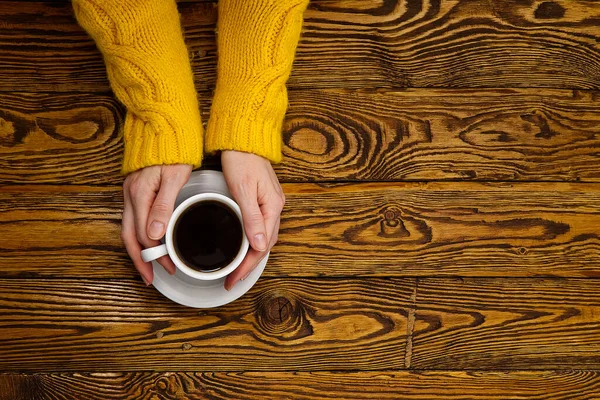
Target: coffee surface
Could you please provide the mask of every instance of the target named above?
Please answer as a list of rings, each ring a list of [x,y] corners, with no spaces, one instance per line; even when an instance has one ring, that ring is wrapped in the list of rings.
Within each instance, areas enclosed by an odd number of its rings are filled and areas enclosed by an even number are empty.
[[[242,226],[236,214],[228,205],[215,201],[205,201],[194,204],[181,214],[174,228],[174,246],[178,256],[186,265],[195,270],[205,272],[215,271],[223,268],[232,262],[239,252],[242,242]]]

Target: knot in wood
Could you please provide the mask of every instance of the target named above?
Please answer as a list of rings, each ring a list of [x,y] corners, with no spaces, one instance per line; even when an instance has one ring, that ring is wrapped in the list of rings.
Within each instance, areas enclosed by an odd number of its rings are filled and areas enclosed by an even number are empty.
[[[189,343],[184,343],[182,346],[182,350],[186,351],[192,349],[193,345]]]
[[[382,216],[385,223],[391,226],[397,226],[402,217],[402,212],[400,208],[396,206],[392,205],[393,206],[387,206],[383,208],[380,212]]]
[[[279,297],[272,299],[267,306],[266,311],[266,316],[269,321],[274,324],[283,324],[293,317],[293,313],[294,311],[291,303],[286,297],[279,296]]]
[[[552,1],[546,1],[539,4],[534,14],[535,18],[542,19],[559,19],[564,17],[566,11],[564,7],[557,3]]]
[[[299,303],[292,297],[273,293],[264,297],[257,311],[258,324],[263,332],[272,335],[291,337],[297,335],[303,323],[304,318],[302,308]]]
[[[525,255],[528,251],[525,247],[520,247],[518,250],[521,255]]]
[[[387,210],[384,215],[385,220],[389,223],[393,223],[398,222],[395,220],[396,216],[394,212],[390,210]]]
[[[379,236],[386,237],[403,237],[410,236],[410,234],[406,228],[404,223],[402,219],[402,210],[398,207],[394,205],[390,205],[392,206],[387,206],[380,211],[381,218],[380,227],[380,231]]]
[[[168,378],[162,377],[155,382],[155,385],[156,389],[162,392],[162,391],[166,391],[169,387],[170,386],[168,380]]]

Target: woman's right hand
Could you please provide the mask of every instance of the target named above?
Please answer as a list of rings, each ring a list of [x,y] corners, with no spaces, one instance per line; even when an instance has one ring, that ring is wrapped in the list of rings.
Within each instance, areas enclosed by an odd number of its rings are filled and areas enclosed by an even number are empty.
[[[150,262],[144,262],[141,257],[142,249],[160,245],[159,239],[164,236],[168,222],[173,212],[177,195],[189,178],[193,167],[184,163],[174,165],[163,165],[147,167],[136,171],[128,175],[123,185],[124,195],[124,209],[122,217],[122,223],[121,238],[133,263],[147,285],[151,284],[153,280],[153,270]],[[163,256],[157,260],[169,274],[175,274],[176,267],[168,256]]]

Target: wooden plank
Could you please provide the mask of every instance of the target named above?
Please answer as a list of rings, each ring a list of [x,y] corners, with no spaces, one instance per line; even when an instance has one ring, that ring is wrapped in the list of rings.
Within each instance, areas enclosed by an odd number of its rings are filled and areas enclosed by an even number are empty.
[[[544,87],[589,89],[600,87],[600,30],[600,3],[590,0],[557,0],[550,2],[507,0],[490,2],[486,0],[446,0],[441,2],[360,0],[317,1],[312,1],[306,14],[303,35],[290,84],[290,88],[437,87]],[[5,22],[0,29],[0,91],[14,91],[29,87],[36,91],[107,91],[108,85],[101,57],[93,43],[77,25],[68,2],[36,2],[2,1],[0,5],[0,14]],[[214,86],[216,74],[216,46],[214,32],[217,15],[214,3],[180,3],[182,21],[199,91],[210,91]]]
[[[297,273],[297,265],[321,275],[347,275],[364,274],[414,276],[443,275],[476,276],[598,276],[600,266],[598,233],[600,229],[599,198],[596,185],[543,184],[489,184],[467,183],[394,184],[375,184],[334,185],[322,187],[315,185],[285,185],[287,204],[283,214],[279,245],[273,254],[272,273]]]
[[[310,90],[293,92],[283,134],[284,162],[275,168],[281,181],[334,181],[357,180],[363,181],[426,180],[523,180],[600,181],[600,168],[598,127],[600,123],[600,92],[544,89],[450,90],[417,89],[404,91],[380,91]],[[3,93],[0,98],[0,184],[40,183],[65,184],[121,184],[122,178],[119,173],[123,149],[121,126],[124,111],[110,95],[29,93]],[[204,121],[208,120],[210,106],[209,93],[200,93]],[[207,158],[205,165],[215,166],[215,159]]]
[[[295,91],[290,94],[290,105],[284,130],[284,162],[276,172],[285,180],[375,180],[379,181],[448,179],[475,180],[539,180],[600,181],[600,159],[597,154],[600,147],[600,92],[532,89],[439,90],[418,89],[402,91],[347,91],[343,90]]]
[[[8,94],[1,95],[0,108],[0,184],[19,182],[24,183],[58,183],[77,184],[94,183],[98,184],[119,183],[124,179],[119,174],[123,151],[122,133],[118,127],[122,124],[124,111],[110,95],[86,94],[81,93],[64,95],[48,93],[30,93]]]
[[[170,399],[280,399],[308,400],[321,399],[443,399],[447,400],[474,399],[521,400],[525,399],[548,400],[588,400],[600,398],[600,379],[597,371],[522,371],[518,372],[454,371],[384,371],[378,372],[335,373],[327,372],[300,372],[194,373],[190,372],[140,373],[93,373],[89,374],[73,373],[24,375],[20,374],[0,374],[0,400],[40,398],[51,400],[63,399],[65,393],[74,398],[84,398],[90,400],[151,398]]]
[[[449,182],[442,183],[283,184],[287,201],[282,217],[279,242],[273,250],[265,276],[381,276],[513,276],[600,277],[600,186],[592,184],[543,183],[496,184]],[[136,275],[119,239],[122,196],[119,188],[70,187],[34,186],[0,187],[0,197],[3,239],[0,243],[2,258],[1,277],[132,277]]]
[[[263,279],[249,292],[240,299],[223,307],[200,311],[175,304],[141,282],[85,280],[73,280],[0,280],[0,337],[0,370],[4,372],[47,372],[70,371],[86,372],[151,370],[158,371],[180,370],[209,371],[357,370],[395,369],[404,367],[404,349],[407,331],[406,318],[415,280],[385,279],[322,280],[306,279]]]
[[[412,356],[411,367],[419,369],[500,369],[507,370],[530,369],[600,369],[600,280],[466,279],[423,279],[418,286],[414,331],[412,338]]]

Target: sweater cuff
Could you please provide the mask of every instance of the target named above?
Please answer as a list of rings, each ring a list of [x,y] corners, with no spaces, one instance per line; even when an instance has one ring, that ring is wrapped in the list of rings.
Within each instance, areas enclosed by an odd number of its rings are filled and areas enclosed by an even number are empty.
[[[199,167],[202,161],[202,135],[201,124],[191,121],[192,123],[182,125],[180,116],[169,117],[162,114],[154,114],[148,118],[143,118],[132,112],[128,112],[125,119],[124,134],[125,150],[121,173],[126,174],[148,166],[174,164],[190,164],[195,168]]]
[[[280,110],[273,110],[269,115],[257,116],[250,110],[244,110],[234,104],[229,104],[228,108],[231,113],[226,110],[212,109],[204,144],[206,152],[211,153],[226,150],[236,150],[256,154],[276,163],[281,162],[282,156],[281,132],[287,103],[284,99]]]

